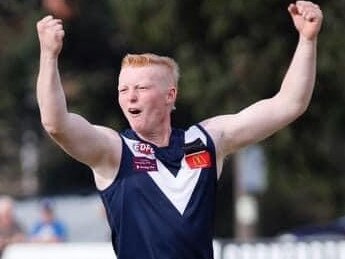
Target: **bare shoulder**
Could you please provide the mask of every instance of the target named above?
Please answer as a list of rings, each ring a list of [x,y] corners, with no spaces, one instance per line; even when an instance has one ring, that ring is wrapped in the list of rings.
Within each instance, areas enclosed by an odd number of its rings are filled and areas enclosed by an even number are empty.
[[[105,140],[101,142],[106,144],[105,148],[101,159],[96,164],[91,167],[94,174],[95,181],[97,188],[101,190],[106,188],[113,182],[117,175],[119,168],[121,159],[122,149],[122,141],[119,133],[116,131],[110,128],[102,126],[94,125],[95,128]]]
[[[212,117],[201,122],[200,121],[200,125],[208,132],[214,143],[216,148],[217,154],[223,157],[229,154],[232,146],[231,141],[232,137],[231,129],[235,129],[235,127],[231,127],[236,123],[235,115],[229,114],[231,115],[223,115]]]
[[[120,155],[122,150],[122,141],[119,133],[115,130],[111,129],[112,128],[96,125],[94,125],[95,128],[100,134],[104,139],[103,143],[105,143],[106,147],[104,151],[105,152],[107,152],[107,154],[104,154],[106,158],[108,154],[114,159],[120,159]]]
[[[229,127],[231,129],[236,124],[236,120],[237,114],[229,114],[227,115],[221,115],[209,118],[201,122],[200,123],[201,127],[202,125],[214,139],[215,140],[224,136],[224,133],[229,131]]]
[[[95,129],[99,132],[103,134],[104,134],[104,136],[117,142],[121,142],[120,134],[115,130],[108,127],[98,125],[94,125]]]

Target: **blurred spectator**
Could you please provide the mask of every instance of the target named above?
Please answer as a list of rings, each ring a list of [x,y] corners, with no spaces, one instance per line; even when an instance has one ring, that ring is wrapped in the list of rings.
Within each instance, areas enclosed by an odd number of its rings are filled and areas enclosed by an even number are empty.
[[[22,242],[25,241],[25,234],[22,228],[15,218],[14,211],[14,203],[13,199],[7,196],[2,196],[0,199],[0,256],[6,246],[12,243]]]
[[[31,242],[53,243],[60,242],[65,242],[67,239],[67,233],[65,224],[55,216],[53,205],[52,201],[46,199],[41,202],[40,213],[40,219],[36,222],[31,230],[29,238]]]
[[[42,0],[42,4],[43,8],[51,14],[58,18],[66,20],[70,20],[75,14],[78,5],[77,0],[58,0],[60,1],[54,0]]]

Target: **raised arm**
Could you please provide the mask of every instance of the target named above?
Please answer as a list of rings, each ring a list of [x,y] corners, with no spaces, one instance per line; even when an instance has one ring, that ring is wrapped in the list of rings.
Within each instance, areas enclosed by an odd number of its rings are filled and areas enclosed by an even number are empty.
[[[316,68],[316,52],[317,38],[321,25],[323,16],[319,7],[311,2],[303,1],[298,1],[294,4],[290,4],[288,10],[296,28],[299,33],[299,41],[291,63],[282,83],[280,90],[275,96],[269,99],[262,100],[252,105],[236,114],[219,116],[206,120],[201,123],[209,132],[215,141],[219,157],[222,158],[227,155],[234,152],[243,146],[257,142],[269,136],[290,123],[300,116],[307,108],[311,98],[315,82]]]
[[[61,82],[58,67],[58,58],[63,45],[64,32],[61,20],[55,19],[51,16],[47,16],[37,23],[37,28],[40,45],[40,65],[37,83],[37,95],[40,111],[42,124],[48,133],[66,152],[79,161],[86,164],[95,170],[96,183],[101,188],[113,179],[119,162],[121,150],[121,141],[117,132],[107,128],[93,125],[79,115],[68,112],[65,96]]]

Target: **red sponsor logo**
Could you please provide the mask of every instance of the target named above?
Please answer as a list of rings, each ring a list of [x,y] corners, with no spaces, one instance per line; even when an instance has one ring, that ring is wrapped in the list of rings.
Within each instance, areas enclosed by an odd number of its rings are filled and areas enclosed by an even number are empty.
[[[144,143],[135,143],[133,147],[136,152],[140,152],[140,153],[148,155],[150,154],[154,154],[154,150],[151,146],[150,144]]]
[[[208,151],[204,150],[199,152],[186,155],[186,157],[185,158],[187,163],[191,169],[202,168],[208,168],[212,166],[210,154]]]

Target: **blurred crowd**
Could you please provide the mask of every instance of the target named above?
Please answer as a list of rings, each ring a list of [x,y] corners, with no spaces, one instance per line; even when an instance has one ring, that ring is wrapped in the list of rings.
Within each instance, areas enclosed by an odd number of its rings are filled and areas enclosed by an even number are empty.
[[[27,242],[54,243],[67,241],[67,229],[65,223],[59,219],[57,217],[54,212],[54,205],[52,200],[44,199],[39,203],[39,208],[37,218],[34,224],[29,229],[25,229],[17,219],[15,213],[15,202],[10,196],[1,196],[0,199],[0,257],[6,247],[7,246],[14,243]]]

